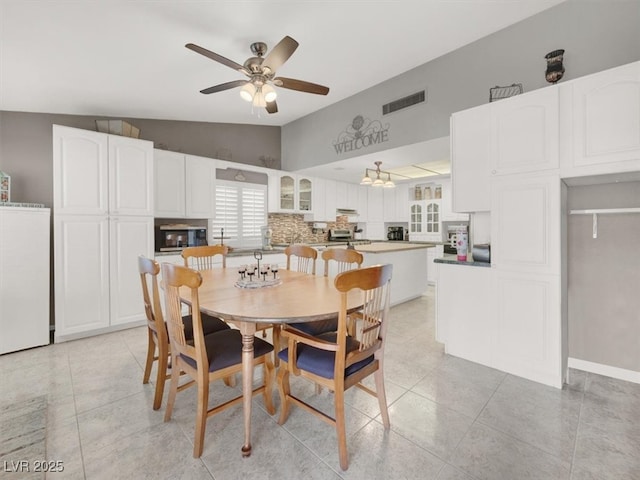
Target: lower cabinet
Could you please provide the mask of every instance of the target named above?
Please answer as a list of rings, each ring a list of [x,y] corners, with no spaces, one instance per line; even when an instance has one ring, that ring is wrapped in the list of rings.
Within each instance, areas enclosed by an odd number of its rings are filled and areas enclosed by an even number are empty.
[[[536,274],[482,267],[442,264],[438,264],[436,294],[437,340],[445,344],[446,353],[456,356],[560,389],[564,380],[561,299],[560,275]]]
[[[153,256],[153,217],[117,217],[78,215],[66,215],[55,218],[54,225],[55,342],[93,335],[145,322],[144,306],[142,301],[137,263],[137,255]]]

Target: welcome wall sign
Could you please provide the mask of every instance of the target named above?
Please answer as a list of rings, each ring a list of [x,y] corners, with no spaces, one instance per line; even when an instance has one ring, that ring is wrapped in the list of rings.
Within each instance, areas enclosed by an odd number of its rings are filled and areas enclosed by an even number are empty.
[[[362,115],[357,115],[344,131],[339,134],[338,138],[333,144],[335,151],[337,155],[358,150],[389,141],[389,124],[383,125],[380,121],[376,120],[365,119]]]

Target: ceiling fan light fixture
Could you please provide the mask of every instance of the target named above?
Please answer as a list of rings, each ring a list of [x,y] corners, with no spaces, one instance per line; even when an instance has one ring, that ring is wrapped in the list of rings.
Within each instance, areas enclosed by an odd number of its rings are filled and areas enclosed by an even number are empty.
[[[258,88],[253,98],[253,106],[258,107],[266,107],[267,101],[266,103],[265,97],[263,93],[262,88]]]
[[[256,93],[256,87],[251,83],[249,82],[244,85],[240,91],[240,95],[242,99],[248,102],[250,102],[253,100]]]
[[[264,96],[265,101],[269,103],[275,101],[277,97],[277,94],[275,90],[271,85],[267,84],[266,84],[262,86],[262,92]]]

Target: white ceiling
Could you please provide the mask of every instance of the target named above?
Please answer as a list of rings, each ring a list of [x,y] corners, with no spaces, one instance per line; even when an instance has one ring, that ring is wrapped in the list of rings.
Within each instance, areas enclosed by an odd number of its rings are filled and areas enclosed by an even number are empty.
[[[255,1],[95,0],[91,1],[45,0],[0,0],[0,110],[212,122],[283,125],[352,95],[559,3],[565,0],[364,0],[323,1],[311,0]],[[195,43],[239,63],[251,56],[249,45],[260,40],[272,47],[286,35],[295,38],[301,46],[276,74],[326,85],[331,89],[327,97],[278,88],[279,113],[252,112],[251,106],[239,98],[238,89],[207,95],[199,93],[202,88],[246,77],[239,73],[185,48],[185,43]]]

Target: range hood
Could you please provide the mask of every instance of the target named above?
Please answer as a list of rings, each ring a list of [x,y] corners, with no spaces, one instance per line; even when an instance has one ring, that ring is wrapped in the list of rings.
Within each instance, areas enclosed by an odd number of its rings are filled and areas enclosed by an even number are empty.
[[[357,210],[351,209],[341,208],[337,208],[336,211],[336,216],[345,216],[343,215],[350,216],[358,216],[358,214]]]

